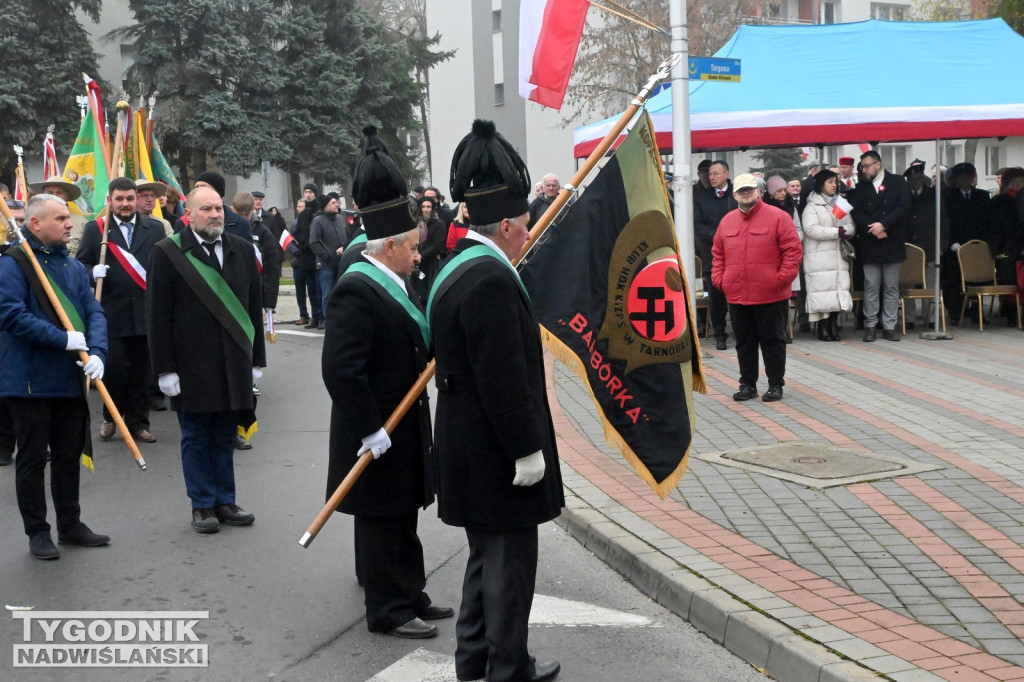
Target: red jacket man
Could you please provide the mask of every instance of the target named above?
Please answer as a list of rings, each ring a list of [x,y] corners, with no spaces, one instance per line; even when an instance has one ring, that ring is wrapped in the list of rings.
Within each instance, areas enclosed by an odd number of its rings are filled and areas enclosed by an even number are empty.
[[[761,202],[756,178],[744,173],[734,182],[734,195],[739,206],[723,218],[715,235],[712,250],[712,283],[724,292],[728,302],[740,369],[740,389],[733,396],[735,400],[747,400],[757,395],[758,365],[758,347],[764,359],[770,389],[762,397],[765,402],[781,400],[785,369],[786,319],[792,283],[797,276],[803,253],[801,240],[791,217],[785,212]]]

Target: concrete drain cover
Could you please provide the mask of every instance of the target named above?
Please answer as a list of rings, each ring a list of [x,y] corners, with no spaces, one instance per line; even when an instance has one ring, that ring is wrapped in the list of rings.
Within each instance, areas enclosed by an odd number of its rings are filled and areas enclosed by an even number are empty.
[[[694,454],[699,459],[713,463],[771,476],[814,488],[826,488],[938,470],[941,466],[920,463],[915,461],[858,450],[844,449],[825,443],[797,441],[724,452]]]

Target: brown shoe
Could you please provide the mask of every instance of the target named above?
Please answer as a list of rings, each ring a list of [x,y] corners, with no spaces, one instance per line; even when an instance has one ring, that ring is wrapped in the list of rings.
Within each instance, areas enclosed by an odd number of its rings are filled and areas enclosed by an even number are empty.
[[[139,441],[146,443],[153,443],[158,440],[146,429],[141,429],[134,434],[134,438]]]
[[[112,422],[107,422],[105,421],[101,423],[99,433],[101,440],[107,440],[111,438],[114,434],[115,430],[115,424]]]
[[[310,321],[308,317],[301,317],[299,318],[292,323],[295,325],[299,325],[303,326],[309,324]]]

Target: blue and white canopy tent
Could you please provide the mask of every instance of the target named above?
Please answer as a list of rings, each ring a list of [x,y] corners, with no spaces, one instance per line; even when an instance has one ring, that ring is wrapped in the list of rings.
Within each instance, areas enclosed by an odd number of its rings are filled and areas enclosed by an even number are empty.
[[[871,21],[832,25],[742,26],[714,56],[741,60],[742,82],[690,81],[690,116],[692,151],[970,138],[1024,135],[1024,82],[1018,67],[1024,60],[1024,39],[1000,19],[958,22],[897,22]],[[663,151],[672,149],[671,88],[651,98],[646,105],[655,125],[658,144]],[[612,117],[574,130],[574,151],[577,158],[587,157],[618,117]]]

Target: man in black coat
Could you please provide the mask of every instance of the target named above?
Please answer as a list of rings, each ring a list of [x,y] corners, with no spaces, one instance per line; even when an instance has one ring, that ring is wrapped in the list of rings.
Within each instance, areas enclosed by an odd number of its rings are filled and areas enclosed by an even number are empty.
[[[302,279],[304,288],[309,297],[312,316],[309,321],[305,324],[305,328],[317,328],[323,323],[322,297],[318,281],[316,266],[316,257],[311,248],[311,228],[314,217],[320,212],[320,206],[317,185],[308,182],[303,189],[304,201],[304,207],[297,217],[292,233],[299,249],[299,265],[298,272]],[[297,281],[297,290],[301,290]]]
[[[151,251],[146,303],[151,358],[161,391],[171,398],[171,408],[177,412],[181,431],[182,464],[187,491],[192,503],[192,525],[198,533],[218,532],[220,522],[232,525],[250,525],[255,518],[236,504],[233,462],[233,451],[240,414],[254,410],[252,383],[259,378],[266,363],[262,318],[261,283],[252,244],[224,232],[223,200],[212,188],[196,187],[185,202],[190,228],[161,242]]]
[[[906,259],[906,242],[909,236],[907,223],[910,209],[910,194],[906,181],[900,176],[884,170],[879,153],[871,150],[861,155],[861,171],[864,178],[846,197],[854,207],[851,215],[857,228],[857,258],[864,268],[864,342],[873,342],[876,338],[875,328],[880,313],[883,327],[883,338],[890,341],[900,341],[900,334],[895,328],[899,303],[899,279],[903,263]]]
[[[465,528],[470,550],[457,626],[456,674],[459,681],[485,678],[492,682],[547,681],[558,675],[558,661],[536,662],[528,651],[528,621],[535,585],[538,554],[538,525],[558,517],[564,502],[554,431],[548,405],[542,347],[538,323],[523,285],[510,263],[527,242],[529,176],[518,154],[495,130],[493,123],[478,120],[459,146],[453,164],[452,197],[467,204],[473,223],[467,237],[460,240],[434,282],[428,316],[436,352],[438,397],[435,422],[435,455],[437,459],[439,513],[444,523]],[[489,165],[489,160],[506,156],[505,163]],[[483,159],[478,167],[471,159]]]
[[[138,213],[136,182],[126,177],[110,180],[107,197],[111,212],[85,225],[83,236],[75,257],[91,269],[94,282],[103,281],[101,303],[108,323],[109,355],[106,383],[114,403],[122,411],[125,424],[136,440],[151,443],[157,440],[150,432],[150,402],[148,393],[151,371],[145,316],[145,300],[147,285],[146,267],[152,248],[166,236],[163,225]],[[115,429],[112,417],[104,404],[99,436],[105,440],[113,436]],[[104,265],[99,264],[103,232],[108,229],[108,248]]]
[[[956,252],[962,244],[975,239],[991,242],[990,227],[990,196],[988,192],[976,188],[977,172],[973,164],[964,162],[954,165],[950,170],[950,185],[943,190],[943,197],[950,216],[950,247],[943,257],[944,298],[953,324],[958,325],[962,301],[960,266]],[[967,310],[972,318],[980,313],[972,306]]]
[[[904,173],[910,193],[910,210],[908,216],[908,234],[907,241],[921,248],[925,253],[925,288],[933,288],[935,283],[936,258],[935,199],[935,189],[925,184],[925,162],[915,160]],[[945,253],[949,246],[949,217],[943,201],[940,214],[939,254]],[[921,322],[926,325],[932,322],[933,315],[931,313],[933,303],[931,299],[921,299]],[[908,327],[913,328],[912,323],[908,323]]]
[[[224,232],[241,238],[251,243],[253,239],[250,222],[224,204]],[[195,187],[207,187],[215,190],[222,199],[224,199],[226,190],[226,182],[223,176],[213,171],[207,171],[196,176]],[[174,233],[180,233],[188,224],[189,220],[187,214],[176,221],[174,227]]]
[[[731,211],[737,209],[738,205],[734,197],[728,164],[723,159],[711,162],[708,170],[710,186],[706,191],[694,195],[694,226],[696,254],[702,259],[703,279],[704,285],[709,293],[710,314],[718,351],[727,349],[726,314],[728,306],[724,293],[711,283],[712,254],[711,249],[718,226],[724,216]]]

